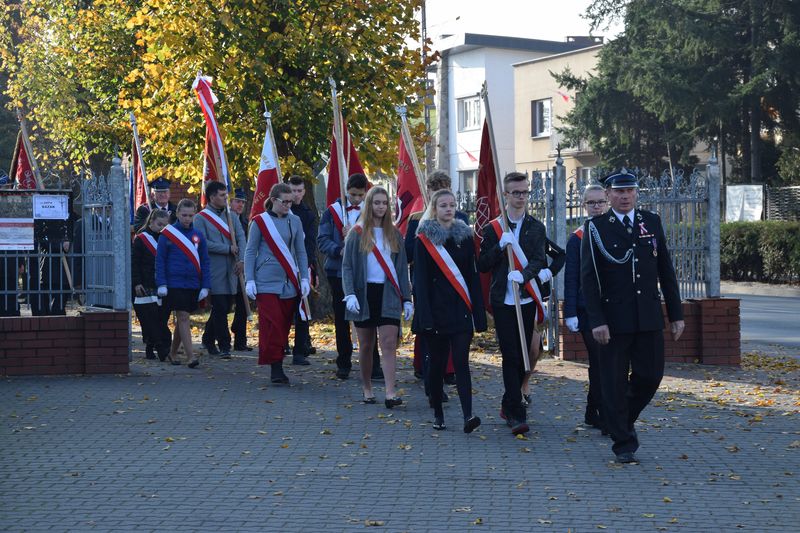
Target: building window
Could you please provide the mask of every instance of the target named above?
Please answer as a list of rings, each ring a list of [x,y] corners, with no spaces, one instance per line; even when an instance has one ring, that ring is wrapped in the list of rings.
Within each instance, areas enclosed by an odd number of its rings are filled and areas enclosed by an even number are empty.
[[[458,131],[464,131],[478,129],[480,126],[480,120],[481,110],[479,97],[475,96],[476,97],[463,98],[457,100],[458,118]]]
[[[464,171],[459,171],[459,176],[460,192],[475,192],[477,189],[477,170],[468,170]]]
[[[532,125],[531,136],[534,137],[549,136],[551,132],[551,99],[535,100],[531,102],[531,113]]]

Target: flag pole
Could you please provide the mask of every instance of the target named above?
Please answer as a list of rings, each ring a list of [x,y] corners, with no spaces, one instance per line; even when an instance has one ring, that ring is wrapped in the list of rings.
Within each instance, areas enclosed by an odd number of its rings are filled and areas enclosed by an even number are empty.
[[[495,174],[495,181],[501,217],[501,225],[504,231],[507,231],[507,214],[503,198],[498,157],[493,132],[493,128],[488,97],[488,88],[487,83],[485,80],[479,94],[484,103],[487,124],[488,128]],[[519,333],[522,351],[521,350],[525,371],[530,373],[529,349],[525,333],[520,300],[519,284],[512,281],[512,289],[518,329]],[[513,252],[511,247],[506,246],[508,258],[509,272],[514,270]]]
[[[278,156],[277,149],[271,121],[271,113],[266,108],[266,103],[264,115],[267,123],[267,129],[269,137],[270,137],[274,161],[275,161],[277,178],[278,178],[278,183],[283,183],[283,178]],[[310,311],[310,307],[307,296],[300,295],[302,303],[308,311],[307,316],[307,321],[311,321]],[[301,274],[298,269],[297,275],[299,282],[301,278]],[[297,264],[299,270],[299,263],[298,265]]]
[[[130,111],[130,120],[133,132],[135,147],[138,153],[138,160],[143,182],[143,186],[148,207],[152,205],[147,178],[139,136],[137,124],[133,111]],[[136,169],[134,169],[134,179],[135,177]]]
[[[395,108],[401,119],[401,134],[404,142],[405,148],[410,157],[421,195],[425,206],[429,202],[427,187],[425,186],[424,179],[414,145],[410,133],[407,120],[407,106],[396,106]]]
[[[349,177],[348,172],[348,167],[344,158],[343,136],[342,117],[337,94],[336,83],[333,77],[329,77],[329,81],[331,88],[333,113],[334,137],[337,148],[337,156],[339,169],[340,191],[340,195],[343,217],[343,225],[346,229],[349,221],[346,209],[346,183]]]

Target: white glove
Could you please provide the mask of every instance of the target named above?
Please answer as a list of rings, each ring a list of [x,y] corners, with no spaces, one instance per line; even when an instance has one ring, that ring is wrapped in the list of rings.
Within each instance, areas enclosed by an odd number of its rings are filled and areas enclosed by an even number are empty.
[[[301,291],[301,295],[303,298],[307,297],[310,292],[310,285],[308,280],[306,279],[301,279],[300,286]]]
[[[507,279],[510,281],[515,282],[519,284],[523,284],[524,282],[524,278],[522,273],[518,270],[515,270],[508,273]]]
[[[158,297],[163,297],[167,296],[168,292],[168,290],[167,286],[162,286],[158,287],[157,292]]]
[[[412,316],[414,311],[414,307],[412,303],[413,302],[407,301],[403,303],[403,316],[405,321],[409,321]]]
[[[544,268],[539,271],[538,276],[538,277],[543,284],[547,282],[553,278],[552,272],[548,269],[550,268]]]
[[[245,291],[248,297],[249,298],[255,300],[257,292],[256,283],[254,280],[248,280],[245,287]]]
[[[514,237],[513,233],[507,231],[502,234],[499,242],[499,246],[501,249],[505,249],[506,245],[510,244],[514,242]]]
[[[206,288],[202,288],[199,293],[198,297],[198,301],[201,301],[207,297],[209,293],[209,290]]]
[[[579,327],[578,318],[576,317],[569,317],[565,318],[565,323],[568,329],[572,332],[577,332],[579,331]]]
[[[347,310],[351,312],[356,313],[360,312],[360,306],[358,300],[356,296],[352,294],[345,296],[344,300]]]

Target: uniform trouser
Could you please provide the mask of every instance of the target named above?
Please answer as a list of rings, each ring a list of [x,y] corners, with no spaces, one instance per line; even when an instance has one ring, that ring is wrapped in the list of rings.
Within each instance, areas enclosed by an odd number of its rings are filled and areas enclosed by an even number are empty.
[[[442,416],[442,391],[444,374],[449,360],[454,361],[457,389],[462,410],[462,414],[465,418],[472,415],[472,403],[471,378],[469,366],[469,353],[471,340],[473,335],[472,331],[468,331],[449,335],[429,334],[423,334],[430,350],[428,374],[430,389],[430,395],[434,410],[436,416]]]
[[[527,421],[526,409],[522,404],[522,398],[521,387],[525,372],[523,356],[527,358],[528,354],[527,348],[523,353],[517,322],[515,307],[507,305],[494,305],[494,316],[496,329],[502,360],[502,371],[505,390],[502,401],[502,406],[506,417],[519,421]],[[526,347],[530,345],[534,329],[535,305],[531,303],[521,306],[523,322],[526,340]]]
[[[31,311],[33,316],[54,315],[64,315],[66,295],[62,291],[70,289],[60,259],[61,247],[60,243],[49,243],[40,248],[40,257],[29,258],[28,263],[29,287],[31,291],[45,291],[30,296]]]
[[[589,384],[589,390],[587,394],[587,403],[585,415],[585,422],[592,424],[597,424],[604,426],[602,414],[603,413],[602,402],[602,379],[600,371],[600,346],[594,339],[590,329],[581,329],[581,335],[588,352],[589,366],[588,370]]]
[[[309,322],[302,320],[299,311],[299,305],[298,310],[294,316],[294,325],[295,331],[294,346],[292,351],[293,355],[301,356],[305,356],[309,355],[311,344],[309,329]]]
[[[247,332],[246,328],[247,320],[247,314],[245,306],[244,297],[241,287],[239,287],[235,296],[234,301],[235,306],[234,315],[231,325],[231,331],[234,336],[234,346],[241,347],[247,345]]]
[[[664,371],[664,343],[662,331],[635,332],[630,334],[611,333],[610,343],[600,347],[600,368],[602,380],[602,395],[604,410],[604,418],[614,443],[612,449],[615,454],[637,451],[639,445],[637,435],[634,429],[634,424],[641,412],[650,401],[659,387]]]
[[[288,340],[289,331],[293,315],[297,309],[298,298],[281,299],[277,294],[259,293],[256,298],[258,313],[259,337],[259,353],[258,364],[263,365],[281,362],[284,356],[284,348]]]
[[[220,350],[231,350],[231,337],[227,321],[227,316],[230,311],[233,295],[229,294],[211,294],[209,298],[211,305],[211,310],[210,315],[206,323],[202,339],[203,344],[212,346],[215,341],[218,343]]]
[[[426,340],[422,335],[415,335],[413,364],[415,371],[425,375],[426,371],[427,360],[429,352]],[[452,374],[455,372],[453,362],[452,355],[448,358],[446,374]]]
[[[155,303],[147,304],[134,304],[134,309],[142,329],[142,337],[145,345],[154,347],[160,356],[165,356],[169,351],[171,343],[171,333],[168,326],[169,312],[164,305],[159,305]]]
[[[352,366],[353,341],[351,337],[350,323],[345,318],[345,311],[344,296],[342,282],[342,278],[328,275],[329,284],[331,289],[332,306],[334,311],[334,316],[337,354],[338,354],[336,362],[338,368],[350,370]],[[373,374],[380,368],[380,359],[377,341],[373,353]]]

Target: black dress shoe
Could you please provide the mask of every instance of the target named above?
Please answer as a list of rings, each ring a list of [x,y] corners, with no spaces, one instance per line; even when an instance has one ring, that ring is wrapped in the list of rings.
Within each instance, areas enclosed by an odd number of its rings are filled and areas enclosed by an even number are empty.
[[[220,354],[219,354],[222,359],[231,359],[231,354],[230,349],[227,349],[223,348],[221,349],[220,350]]]
[[[444,430],[447,428],[446,427],[443,416],[436,416],[432,425],[432,427],[436,430]]]
[[[373,396],[369,397],[364,397],[362,401],[363,401],[364,404],[376,404],[376,398]]]
[[[156,358],[154,347],[154,346],[150,345],[146,345],[146,359],[151,360],[155,360]]]
[[[480,426],[482,420],[478,417],[473,415],[466,419],[465,420],[463,429],[464,433],[469,433],[473,432],[476,428]]]
[[[193,369],[199,366],[199,359],[195,358],[187,365],[188,367]]]
[[[514,436],[518,435],[528,433],[529,427],[527,423],[523,421],[514,420],[509,418],[507,422],[510,427],[511,427],[511,431]]]
[[[400,398],[386,398],[385,401],[385,406],[387,409],[391,409],[395,407],[403,404],[403,400]]]
[[[455,374],[451,373],[449,373],[444,375],[444,383],[448,385],[455,385],[456,383],[456,378]]]
[[[178,366],[182,364],[182,362],[177,357],[173,359],[168,353],[166,356],[166,359],[173,365]]]
[[[294,355],[293,357],[292,364],[294,365],[303,366],[307,366],[311,364],[307,357],[302,355]]]
[[[616,454],[616,462],[623,464],[639,464],[639,460],[635,456],[633,452],[625,452]]]
[[[245,344],[238,344],[238,343],[234,345],[234,350],[237,351],[244,351],[249,352],[253,351],[253,348],[248,346]]]
[[[317,351],[315,347],[313,346],[309,346],[308,349],[308,353],[309,355],[313,355],[317,353]]]
[[[350,369],[344,368],[337,368],[336,373],[336,377],[341,380],[345,380],[349,379]]]
[[[220,352],[214,344],[210,343],[203,343],[202,345],[206,350],[208,354],[212,356],[216,356],[220,355]]]

